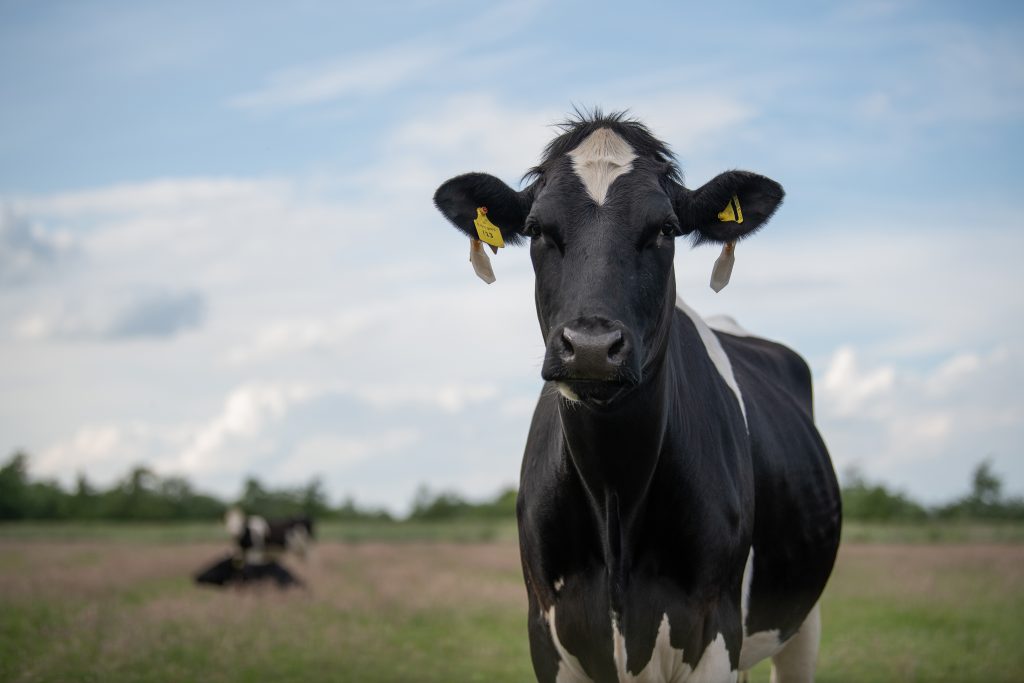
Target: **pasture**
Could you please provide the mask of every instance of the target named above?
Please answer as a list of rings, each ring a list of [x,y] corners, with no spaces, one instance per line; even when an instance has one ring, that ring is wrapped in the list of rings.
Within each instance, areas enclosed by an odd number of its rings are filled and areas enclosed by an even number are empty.
[[[327,525],[310,564],[289,563],[311,585],[308,591],[202,589],[191,584],[190,574],[225,551],[217,526],[58,526],[16,525],[0,527],[0,681],[532,681],[524,625],[526,604],[513,528],[507,524],[375,525]],[[975,528],[944,535],[937,532],[905,537],[860,527],[853,542],[844,543],[823,607],[824,634],[818,680],[824,683],[886,681],[1021,681],[1024,673],[1024,544],[991,540],[1021,537],[1019,528]],[[767,667],[760,666],[751,680],[767,681]],[[937,536],[947,542],[921,542]]]

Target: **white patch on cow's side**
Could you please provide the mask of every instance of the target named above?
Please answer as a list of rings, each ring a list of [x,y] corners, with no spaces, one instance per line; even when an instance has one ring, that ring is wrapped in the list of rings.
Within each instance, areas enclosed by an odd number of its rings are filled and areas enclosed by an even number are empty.
[[[248,551],[246,557],[247,561],[253,564],[262,564],[265,560],[265,545],[267,537],[269,534],[269,525],[264,518],[257,516],[249,516],[247,525],[252,543],[252,547]]]
[[[730,361],[718,339],[702,318],[683,301],[681,297],[677,297],[676,306],[691,319],[700,337],[706,348],[707,353],[729,388],[734,392],[746,425],[747,419],[744,402],[738,385],[735,378]]]
[[[565,581],[564,577],[559,577],[554,583],[554,590],[557,592],[561,590],[565,585]]]
[[[568,154],[572,160],[573,169],[581,180],[589,196],[599,205],[603,204],[610,186],[616,179],[632,170],[632,161],[637,158],[631,146],[621,137],[610,128],[600,128],[591,134]]]
[[[726,315],[717,315],[706,318],[705,321],[710,328],[736,336],[745,337],[757,337],[751,333],[740,325],[733,317]]]
[[[243,532],[245,524],[245,516],[241,509],[232,506],[227,512],[225,518],[225,525],[229,534],[236,538],[241,536]]]
[[[708,645],[690,676],[686,678],[686,683],[711,683],[736,682],[738,672],[731,669],[729,654],[723,634],[719,633]]]
[[[641,671],[635,674],[630,671],[628,665],[625,639],[621,633],[616,618],[612,618],[613,636],[613,654],[620,683],[683,683],[692,669],[683,660],[683,649],[672,648],[670,640],[670,625],[668,615],[664,614],[659,626],[654,647],[650,659]]]
[[[592,681],[586,674],[578,659],[567,651],[560,641],[557,634],[555,614],[555,607],[553,604],[545,614],[552,640],[559,657],[559,665],[555,683],[592,683]]]

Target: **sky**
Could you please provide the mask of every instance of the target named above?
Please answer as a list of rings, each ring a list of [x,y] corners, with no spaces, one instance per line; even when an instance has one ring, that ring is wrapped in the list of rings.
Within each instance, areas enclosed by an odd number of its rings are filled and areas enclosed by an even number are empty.
[[[708,288],[714,248],[677,248],[678,293],[701,314],[732,314],[746,329],[797,348],[814,369],[817,422],[842,477],[854,470],[932,504],[965,494],[972,469],[987,457],[1011,494],[1024,494],[1024,220],[1018,210],[1024,175],[1024,5],[1007,2],[694,3],[460,2],[337,3],[52,2],[0,1],[0,458],[24,448],[34,475],[70,483],[80,473],[105,486],[138,464],[191,479],[200,489],[234,497],[247,475],[273,486],[299,485],[320,476],[331,496],[403,512],[420,484],[480,499],[516,483],[544,351],[533,305],[533,274],[526,249],[504,249],[493,260],[498,282],[487,287],[472,274],[466,241],[431,206],[432,193],[445,179],[469,171],[489,171],[515,187],[573,106],[627,109],[673,147],[692,188],[733,167],[759,172],[783,183],[788,197],[770,224],[738,247],[731,285],[717,295]]]

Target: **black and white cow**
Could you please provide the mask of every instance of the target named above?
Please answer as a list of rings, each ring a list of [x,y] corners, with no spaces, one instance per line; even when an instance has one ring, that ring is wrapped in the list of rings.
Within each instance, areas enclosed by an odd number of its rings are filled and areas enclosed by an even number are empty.
[[[267,561],[267,555],[276,555],[287,551],[293,553],[301,559],[306,559],[311,544],[314,538],[314,525],[312,519],[306,515],[279,519],[268,520],[258,515],[246,515],[239,507],[232,507],[225,514],[225,525],[236,546],[239,556],[249,564],[259,564]]]
[[[639,122],[598,113],[565,123],[521,192],[482,172],[459,176],[443,184],[434,196],[437,207],[457,228],[475,239],[474,219],[481,207],[509,244],[528,240],[536,277],[535,300],[546,352],[541,374],[546,382],[535,411],[525,451],[517,509],[523,570],[529,601],[529,634],[534,670],[539,681],[729,682],[764,658],[773,657],[773,681],[812,681],[820,632],[818,601],[832,569],[839,541],[842,508],[832,463],[813,422],[810,372],[805,362],[789,348],[733,328],[714,331],[677,296],[673,260],[678,236],[727,245],[754,232],[769,219],[784,197],[780,184],[757,174],[730,170],[695,190],[685,188],[671,152]]]

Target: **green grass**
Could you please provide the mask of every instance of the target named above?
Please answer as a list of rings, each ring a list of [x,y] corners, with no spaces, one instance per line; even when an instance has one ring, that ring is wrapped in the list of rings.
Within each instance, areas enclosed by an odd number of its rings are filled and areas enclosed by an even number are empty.
[[[844,521],[843,530],[843,542],[868,543],[963,543],[975,542],[1024,543],[1024,523],[1017,521],[991,521],[987,522],[957,521],[894,522],[888,523]]]
[[[221,541],[225,538],[224,526],[218,522],[186,523],[164,522],[63,522],[34,522],[0,523],[0,540],[103,541],[164,544]],[[516,539],[516,529],[514,520],[482,520],[467,519],[433,522],[411,521],[394,522],[384,521],[327,521],[316,524],[317,540],[350,542],[381,541],[395,542],[432,540],[462,542],[479,542]]]
[[[324,540],[309,565],[291,564],[311,585],[310,591],[200,589],[192,584],[189,575],[224,552],[223,538],[217,526],[31,525],[0,527],[0,681],[311,681],[532,681],[525,627],[525,595],[511,526],[451,523],[436,525],[323,525]],[[823,641],[817,680],[821,683],[867,683],[887,681],[1023,681],[1024,669],[1024,544],[950,541],[965,533],[1004,539],[1004,530],[954,530],[940,537],[947,543],[928,544],[918,534],[862,531],[896,543],[845,543],[822,605]],[[753,671],[752,681],[768,681],[768,667],[763,664]]]

